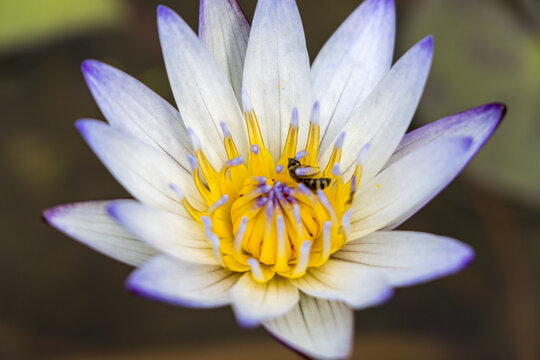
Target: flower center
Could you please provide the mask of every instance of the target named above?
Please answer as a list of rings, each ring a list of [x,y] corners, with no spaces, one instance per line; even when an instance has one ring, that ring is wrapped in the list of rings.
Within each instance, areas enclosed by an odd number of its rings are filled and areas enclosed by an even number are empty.
[[[350,231],[349,210],[363,168],[359,161],[348,182],[344,182],[339,167],[343,134],[337,140],[327,165],[322,172],[318,167],[317,159],[320,139],[320,131],[318,123],[318,104],[314,105],[305,150],[297,152],[298,132],[298,113],[294,109],[282,155],[276,164],[264,144],[255,112],[248,105],[245,115],[250,145],[250,151],[247,165],[240,156],[231,135],[226,126],[222,123],[225,149],[229,159],[218,172],[211,165],[200,148],[200,143],[194,133],[190,132],[196,155],[190,158],[195,185],[208,206],[206,211],[198,211],[182,196],[182,202],[188,213],[202,225],[211,244],[216,258],[223,266],[233,271],[244,272],[249,271],[257,282],[266,282],[276,274],[294,279],[303,276],[309,267],[317,267],[324,264],[332,253],[340,249],[345,243]]]

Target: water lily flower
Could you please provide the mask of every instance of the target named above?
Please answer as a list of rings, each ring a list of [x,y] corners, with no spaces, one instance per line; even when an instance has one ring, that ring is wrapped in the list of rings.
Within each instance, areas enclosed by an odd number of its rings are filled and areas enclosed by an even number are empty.
[[[495,130],[504,113],[504,105],[493,103],[452,115],[405,135],[423,91],[433,55],[433,40],[430,35],[413,46],[392,66],[395,31],[395,7],[392,0],[366,0],[338,27],[310,66],[301,19],[294,0],[259,0],[251,27],[235,0],[201,0],[198,37],[176,13],[164,6],[158,7],[159,36],[170,82],[179,111],[141,83],[117,69],[92,59],[83,63],[82,70],[89,87],[108,123],[86,119],[77,121],[76,126],[101,161],[136,200],[95,201],[61,205],[43,212],[48,223],[84,244],[115,259],[137,267],[127,280],[127,288],[140,295],[172,304],[198,308],[231,305],[241,326],[263,326],[284,344],[309,357],[324,359],[346,358],[350,353],[353,334],[353,310],[382,304],[392,296],[392,288],[421,283],[459,271],[473,260],[473,251],[468,245],[447,237],[415,232],[393,230],[427,203],[458,174]]]

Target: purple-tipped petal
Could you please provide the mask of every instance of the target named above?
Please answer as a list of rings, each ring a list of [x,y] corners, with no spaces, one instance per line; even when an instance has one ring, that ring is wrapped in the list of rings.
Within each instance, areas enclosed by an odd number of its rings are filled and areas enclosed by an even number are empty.
[[[211,246],[207,240],[201,226],[191,218],[141,204],[132,200],[112,202],[108,207],[109,214],[123,227],[143,241],[162,252],[186,262],[198,264],[217,265]]]
[[[175,193],[170,189],[169,184],[173,181],[185,191],[189,201],[200,206],[205,206],[193,182],[191,174],[169,157],[139,139],[99,121],[85,119],[76,121],[76,126],[86,141],[102,162],[122,186],[136,198],[146,204],[169,210],[176,213],[185,214],[185,210],[177,198]]]
[[[465,167],[493,133],[500,123],[505,113],[506,109],[504,105],[497,103],[493,103],[471,109],[467,111],[444,118],[411,132],[404,137],[397,150],[386,165],[382,172],[398,163],[407,156],[416,156],[418,163],[426,162],[426,157],[433,157],[424,150],[436,142],[447,141],[457,136],[466,136],[470,141],[470,145],[466,151],[456,155],[447,165],[453,176],[428,189],[424,187],[421,196],[424,200],[411,207],[382,228],[389,230],[398,226],[411,216],[436,195]],[[425,157],[417,155],[423,152]]]
[[[473,140],[468,137],[441,138],[409,154],[382,171],[371,181],[356,192],[355,199],[351,208],[353,212],[351,219],[352,237],[359,238],[374,231],[394,226],[401,223],[421,208],[449,183],[455,178],[461,169],[463,159],[471,147]]]
[[[406,131],[411,121],[421,97],[431,64],[433,53],[433,38],[429,36],[419,42],[405,53],[379,83],[366,99],[347,121],[344,127],[338,129],[347,133],[343,146],[343,154],[340,162],[345,176],[351,173],[356,165],[357,155],[365,143],[371,142],[370,152],[364,164],[363,176],[360,180],[360,187],[371,180],[381,169],[388,160],[398,145]],[[323,163],[329,158],[332,150],[330,145],[334,142],[335,138],[325,137],[321,144],[322,154],[321,159]]]
[[[490,103],[456,114],[438,120],[406,134],[389,161],[385,167],[387,167],[404,156],[437,139],[444,137],[463,136],[467,136],[473,138],[473,143],[463,163],[467,163],[485,143],[488,140],[499,125],[506,112],[506,108],[504,104],[496,103]]]
[[[357,8],[340,26],[323,47],[314,61],[311,72],[313,99],[320,99],[321,119],[321,135],[329,140],[334,138],[354,111],[358,108],[389,70],[392,62],[395,34],[395,8],[393,0],[365,0]]]
[[[107,211],[107,207],[112,201],[91,201],[84,202],[61,205],[48,209],[43,212],[43,219],[49,224],[58,230],[91,248],[114,259],[128,264],[134,266],[139,266],[160,252],[151,247],[126,230],[110,217]]]
[[[239,274],[231,272],[220,266],[198,265],[188,264],[167,256],[163,255],[154,258],[133,272],[126,281],[126,288],[140,296],[176,305],[197,308],[209,308],[223,306],[230,303],[230,289],[238,282]]]
[[[183,122],[178,111],[147,87],[132,77],[113,67],[95,60],[85,60],[81,67],[84,76],[91,92],[106,119],[112,126],[136,137],[149,144],[159,151],[163,152],[187,168],[188,166],[185,162],[185,154],[191,151]]]
[[[332,257],[354,263],[369,269],[375,268],[384,275],[391,286],[397,287],[408,286],[426,282],[444,276],[456,273],[470,264],[474,258],[474,251],[470,246],[450,238],[423,233],[399,231],[377,232],[348,243],[339,251],[335,253]]]
[[[211,163],[218,167],[227,160],[226,155],[216,144],[222,143],[223,137],[220,127],[220,122],[225,122],[234,136],[237,145],[240,152],[244,152],[248,148],[247,135],[245,128],[244,119],[231,85],[220,66],[209,51],[182,18],[170,9],[164,6],[158,6],[158,30],[167,72],[173,93],[186,127],[192,128],[200,137],[201,143],[206,155]]]
[[[199,37],[204,45],[208,48],[223,70],[235,92],[238,102],[241,101],[242,74],[250,29],[249,23],[236,0],[200,0],[199,23]]]

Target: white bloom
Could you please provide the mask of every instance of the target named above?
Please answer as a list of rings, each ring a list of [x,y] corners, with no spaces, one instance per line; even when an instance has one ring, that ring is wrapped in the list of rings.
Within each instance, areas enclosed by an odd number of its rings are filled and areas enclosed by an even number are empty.
[[[414,232],[391,231],[417,211],[448,184],[470,160],[496,128],[505,111],[501,104],[488,104],[441,120],[405,135],[423,90],[432,59],[433,41],[428,35],[392,65],[395,13],[393,0],[366,0],[346,20],[324,46],[310,68],[300,16],[294,0],[259,0],[251,28],[235,0],[201,0],[199,38],[172,9],[158,7],[158,26],[166,67],[179,112],[137,80],[107,65],[89,59],[83,65],[83,72],[91,91],[109,124],[93,120],[79,120],[76,126],[103,163],[136,200],[97,201],[58,206],[43,212],[48,223],[100,252],[138,268],[129,276],[128,287],[139,294],[174,304],[195,307],[212,307],[231,304],[240,323],[245,326],[261,325],[286,344],[311,357],[326,359],[344,358],[350,354],[353,330],[353,310],[381,304],[392,295],[392,288],[420,283],[461,270],[474,257],[471,247],[450,238]]]

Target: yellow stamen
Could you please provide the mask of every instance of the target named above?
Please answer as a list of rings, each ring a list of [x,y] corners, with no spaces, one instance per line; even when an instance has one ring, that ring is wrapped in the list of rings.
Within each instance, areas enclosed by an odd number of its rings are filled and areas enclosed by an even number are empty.
[[[318,103],[315,103],[312,113],[307,141],[305,150],[310,154],[306,157],[305,164],[315,168],[317,167],[317,161],[320,139],[319,113],[319,107]]]
[[[338,137],[329,161],[322,173],[317,173],[320,136],[320,128],[318,122],[318,104],[314,106],[305,150],[297,151],[298,135],[298,112],[294,110],[283,152],[276,165],[264,143],[257,117],[245,92],[243,90],[244,112],[250,147],[246,165],[241,158],[228,128],[223,124],[224,147],[229,160],[223,164],[218,173],[208,161],[195,134],[188,129],[194,148],[194,155],[190,158],[195,186],[208,207],[205,211],[196,210],[178,190],[179,198],[189,214],[202,225],[218,263],[231,271],[250,272],[254,281],[263,283],[270,280],[276,274],[283,277],[296,278],[303,276],[309,268],[321,266],[328,261],[331,254],[343,246],[350,234],[350,207],[362,173],[362,165],[360,159],[351,178],[346,184],[339,169],[344,134]],[[317,177],[325,177],[324,182],[317,182]],[[292,163],[296,168],[288,168]]]

